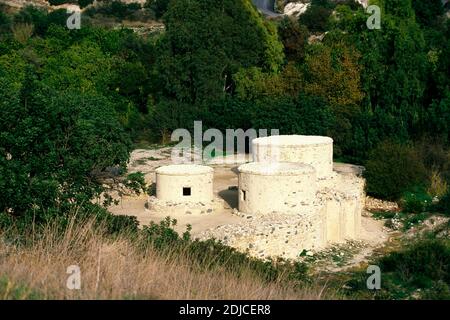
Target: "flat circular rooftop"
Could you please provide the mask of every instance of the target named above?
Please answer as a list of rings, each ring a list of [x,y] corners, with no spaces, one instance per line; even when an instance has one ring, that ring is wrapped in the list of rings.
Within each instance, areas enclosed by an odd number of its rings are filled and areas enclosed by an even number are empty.
[[[192,164],[180,164],[178,165],[169,165],[160,167],[155,170],[156,174],[173,175],[200,175],[214,172],[212,168],[207,166]]]
[[[333,139],[329,137],[323,136],[318,136],[296,135],[281,135],[277,136],[273,136],[257,138],[251,141],[255,144],[262,145],[267,146],[265,145],[282,146],[307,146],[314,145],[331,144],[333,143]]]
[[[258,175],[272,175],[276,176],[285,175],[293,175],[310,174],[315,172],[315,170],[312,166],[304,164],[299,163],[285,162],[253,162],[245,164],[238,167],[238,171],[241,173],[248,173]]]

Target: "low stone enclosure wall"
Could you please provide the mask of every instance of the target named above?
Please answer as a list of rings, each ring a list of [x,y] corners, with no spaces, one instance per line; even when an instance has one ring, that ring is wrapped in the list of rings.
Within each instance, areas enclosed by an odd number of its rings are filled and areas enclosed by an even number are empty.
[[[274,136],[254,139],[252,143],[254,162],[243,164],[238,167],[239,188],[238,195],[238,209],[233,212],[241,218],[238,223],[223,224],[215,228],[204,231],[197,236],[201,239],[214,238],[253,256],[263,258],[278,256],[289,259],[295,259],[304,251],[318,251],[329,244],[359,238],[361,224],[361,213],[364,207],[364,179],[352,172],[343,172],[333,171],[333,142],[331,138],[314,136]],[[208,219],[214,219],[214,211],[223,210],[223,200],[213,197],[212,188],[212,168],[204,166],[179,165],[159,168],[156,172],[157,197],[150,197],[149,205],[151,209],[170,214],[208,214]],[[190,188],[191,196],[182,195],[186,188]]]

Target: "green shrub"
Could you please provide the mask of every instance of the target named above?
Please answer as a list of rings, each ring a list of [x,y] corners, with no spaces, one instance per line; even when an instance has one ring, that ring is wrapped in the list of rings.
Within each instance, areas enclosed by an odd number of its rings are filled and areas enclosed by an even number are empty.
[[[48,25],[53,24],[65,27],[66,26],[66,22],[68,18],[68,17],[67,13],[65,9],[60,9],[49,12],[47,16],[47,21]]]
[[[77,1],[67,0],[48,0],[49,4],[52,6],[56,6],[68,3],[73,3]]]
[[[424,190],[420,190],[417,192],[406,192],[402,198],[401,205],[403,210],[408,213],[420,213],[425,211],[431,206],[432,199]]]
[[[352,298],[377,299],[446,299],[450,299],[450,244],[448,240],[436,239],[421,239],[405,247],[398,251],[390,253],[371,262],[372,265],[378,265],[381,270],[381,290],[373,291],[369,293],[366,285],[367,275],[365,271],[353,273],[346,285],[351,287],[352,289],[346,293]]]
[[[377,211],[379,212],[374,212],[372,213],[372,217],[376,219],[391,219],[395,217],[397,213],[392,211]]]
[[[78,0],[78,5],[79,3],[80,8],[84,8],[90,5],[95,1],[93,0]]]
[[[153,10],[155,13],[156,18],[160,18],[164,15],[168,8],[170,0],[147,0],[145,6]]]
[[[421,223],[431,216],[431,214],[426,212],[419,212],[421,213],[417,213],[407,214],[403,215],[402,221],[403,225],[402,230],[404,232],[417,225]]]
[[[116,0],[104,2],[97,6],[88,8],[85,13],[90,16],[97,14],[101,14],[102,15],[115,17],[119,19],[124,19],[131,16],[133,14],[138,11],[143,7],[138,3],[129,3],[129,4]]]
[[[181,238],[179,236],[177,232],[173,228],[177,225],[177,220],[167,217],[158,224],[152,221],[150,223],[148,226],[144,226],[143,233],[145,238],[151,245],[157,249],[162,251],[179,249],[190,237],[190,233],[189,235],[190,228],[185,232]]]
[[[450,216],[450,189],[439,201],[436,205],[434,209],[436,210],[434,211],[438,211],[448,216]]]
[[[264,99],[255,104],[254,109],[251,115],[251,124],[255,128],[279,129],[281,134],[325,135],[328,135],[331,128],[335,120],[330,107],[323,98],[300,93],[298,97],[294,98],[285,97],[268,99]]]
[[[277,280],[283,277],[295,284],[300,284],[310,280],[307,274],[308,270],[307,266],[303,263],[298,262],[292,263],[280,259],[276,261],[269,260],[265,261],[248,256],[246,253],[242,253],[231,247],[225,245],[214,239],[210,239],[203,241],[196,239],[192,241],[190,233],[191,228],[188,224],[186,231],[180,236],[173,228],[177,223],[176,219],[171,219],[168,217],[158,224],[151,222],[149,226],[144,226],[143,232],[144,236],[148,243],[161,252],[167,252],[172,253],[176,252],[185,253],[188,258],[192,261],[192,265],[201,269],[226,269],[238,275],[241,270],[252,270],[257,276],[266,281],[272,281]]]
[[[331,9],[318,5],[313,4],[309,7],[305,13],[300,16],[299,21],[302,24],[307,26],[310,31],[315,32],[323,32],[327,30],[328,22],[330,16],[332,11]]]
[[[42,300],[43,296],[40,292],[33,288],[31,288],[23,284],[13,282],[5,276],[1,276],[0,279],[0,295],[3,300]]]
[[[410,245],[406,250],[398,252],[394,252],[384,257],[379,260],[379,265],[383,273],[387,273],[392,272],[397,279],[402,281],[405,285],[410,285],[417,288],[428,288],[433,286],[434,282],[442,281],[449,285],[450,283],[450,247],[447,241],[432,239],[430,240],[423,240]]]
[[[5,32],[9,30],[11,26],[11,20],[9,16],[4,13],[0,10],[0,33],[1,33]],[[0,5],[0,9],[2,9],[1,7]]]
[[[439,281],[435,283],[434,283],[432,287],[424,291],[423,298],[423,299],[430,300],[449,300],[450,298],[450,286],[446,283],[443,281]]]
[[[404,192],[410,190],[416,186],[424,184],[426,180],[426,170],[421,159],[416,151],[411,147],[391,142],[382,142],[369,154],[369,158],[365,165],[366,169],[364,175],[367,182],[367,193],[376,197],[391,200],[398,200]]]
[[[106,229],[107,233],[112,235],[116,234],[120,234],[135,235],[137,234],[139,222],[137,220],[136,216],[118,215],[114,215],[107,212],[102,216],[98,217],[98,221],[103,224]]]
[[[145,177],[143,173],[141,172],[135,172],[137,173],[132,173],[127,176],[125,182],[124,180],[124,185],[128,188],[134,191],[136,194],[145,193],[147,192],[147,185],[145,181]]]
[[[19,11],[14,17],[14,24],[33,24],[35,33],[41,36],[46,33],[48,27],[47,12],[43,9],[32,6],[26,6]]]

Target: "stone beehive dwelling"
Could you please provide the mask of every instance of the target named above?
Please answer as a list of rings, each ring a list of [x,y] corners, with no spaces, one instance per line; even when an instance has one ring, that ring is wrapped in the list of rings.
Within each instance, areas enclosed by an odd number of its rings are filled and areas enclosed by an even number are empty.
[[[291,136],[275,136],[253,139],[252,144],[254,162],[242,165],[238,168],[239,174],[239,214],[243,219],[242,223],[223,225],[215,229],[204,232],[204,237],[215,237],[227,244],[258,257],[278,256],[294,259],[304,250],[317,250],[332,242],[340,242],[350,239],[355,239],[359,236],[364,197],[364,180],[353,173],[340,172],[333,170],[333,141],[330,137],[290,135]]]
[[[330,241],[338,241],[346,239],[353,239],[358,237],[360,229],[361,212],[363,207],[364,196],[364,180],[349,176],[346,177],[333,171],[333,141],[330,137],[316,136],[286,135],[284,136],[273,136],[254,139],[252,143],[254,161],[262,167],[275,167],[282,164],[286,167],[286,163],[308,165],[312,167],[315,174],[308,175],[290,185],[284,194],[292,192],[300,182],[300,187],[309,189],[309,192],[296,192],[298,196],[296,200],[299,204],[314,202],[325,203],[325,213],[321,217],[324,231],[323,238],[319,240],[318,245],[325,244]],[[284,180],[277,178],[272,180],[275,185]],[[281,190],[287,187],[282,185],[274,188]],[[278,197],[272,197],[272,201],[279,202]],[[311,181],[311,176],[315,176],[315,181]]]
[[[254,162],[285,162],[300,163],[310,165],[315,169],[317,178],[323,179],[331,176],[333,171],[333,141],[330,137],[314,136],[285,135],[283,136],[273,136],[254,139],[252,142],[253,158]]]
[[[312,166],[300,163],[284,162],[253,162],[239,166],[239,212],[255,217],[255,221],[267,219],[271,222],[272,226],[268,225],[264,227],[261,246],[256,245],[258,252],[270,250],[271,246],[276,246],[270,251],[270,255],[282,255],[292,247],[294,252],[290,252],[290,256],[297,253],[304,247],[311,247],[322,239],[322,219],[316,212],[316,204],[317,184],[316,171]],[[285,231],[286,237],[280,236],[278,230],[273,230],[276,226]]]
[[[275,136],[253,139],[252,144],[253,162],[243,164],[238,167],[238,209],[233,212],[239,217],[234,217],[224,208],[222,199],[213,193],[213,168],[205,166],[186,164],[160,167],[156,171],[156,197],[150,197],[148,202],[150,210],[169,215],[203,215],[205,219],[215,219],[215,213],[221,213],[219,226],[198,233],[200,239],[215,238],[239,250],[261,258],[276,256],[293,259],[297,258],[301,252],[318,250],[330,243],[354,239],[359,236],[364,196],[364,180],[353,172],[346,172],[334,169],[333,160],[333,140],[327,137],[291,135],[292,136]]]
[[[156,170],[156,197],[150,197],[148,204],[151,209],[158,212],[164,212],[168,214],[198,214],[211,213],[214,207],[213,184],[213,168],[206,166],[191,164],[185,165],[170,165],[161,167]]]
[[[316,173],[315,169],[311,166],[299,163],[279,162],[268,163],[260,162],[253,162],[239,166],[239,210],[244,213],[253,214],[267,214],[277,212],[296,214],[299,210],[304,209],[313,205],[316,196],[317,188]]]

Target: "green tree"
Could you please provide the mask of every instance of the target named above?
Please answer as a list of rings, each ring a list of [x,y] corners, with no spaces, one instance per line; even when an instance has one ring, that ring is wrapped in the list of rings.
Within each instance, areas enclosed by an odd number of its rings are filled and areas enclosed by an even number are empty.
[[[48,13],[47,17],[47,21],[48,25],[53,24],[61,26],[66,27],[66,23],[69,16],[67,13],[68,12],[64,9],[57,9],[59,10],[55,10]]]
[[[296,98],[288,97],[283,97],[263,99],[254,106],[251,115],[251,120],[253,128],[279,129],[281,134],[325,135],[329,135],[334,122],[334,118],[331,109],[324,99],[322,98],[301,93]]]
[[[36,81],[36,76],[19,56],[1,56],[0,61],[0,188],[0,213],[20,217],[26,216],[38,220],[66,212],[72,206],[89,205],[91,200],[102,192],[102,186],[97,177],[98,173],[111,166],[125,166],[128,159],[130,148],[129,138],[118,121],[113,105],[104,97],[90,93],[81,94],[77,91],[59,92]]]
[[[222,99],[225,94],[233,90],[232,75],[241,67],[257,66],[262,68],[266,71],[278,71],[284,58],[282,44],[279,42],[275,26],[271,23],[264,20],[262,16],[256,11],[250,0],[221,0],[217,1],[207,0],[190,1],[186,0],[172,0],[164,17],[166,32],[160,42],[160,53],[157,62],[157,69],[161,84],[161,90],[163,95],[168,98],[172,98],[182,102],[195,103]]]
[[[344,42],[337,42],[330,45],[325,45],[319,44],[311,47],[310,51],[305,58],[304,72],[305,84],[305,90],[307,93],[320,96],[327,100],[336,110],[344,108],[353,108],[359,105],[362,100],[364,95],[361,89],[360,72],[360,65],[358,64],[361,54],[354,48],[349,47]]]
[[[92,4],[93,4],[94,0],[78,0],[78,6],[79,4],[80,8],[84,8]]]
[[[361,105],[364,95],[361,82],[361,68],[359,61],[361,55],[356,49],[340,41],[314,45],[311,47],[305,59],[304,70],[304,90],[307,94],[322,97],[331,106],[334,117],[334,128],[331,134],[336,143],[334,151],[337,156],[350,152],[349,143],[353,137],[352,124],[357,116],[361,111]]]
[[[7,15],[4,12],[0,11],[0,36],[2,33],[6,33],[10,29],[11,25],[11,18]],[[2,9],[1,5],[0,4],[0,9]]]
[[[426,1],[416,0],[412,0],[412,5],[415,12],[416,20],[420,23],[427,26],[431,26],[436,24],[437,19],[440,15],[444,14],[444,8],[441,0],[430,0]]]
[[[392,134],[391,139],[398,141],[404,141],[417,136],[423,133],[422,116],[428,103],[425,94],[429,80],[428,73],[430,69],[429,58],[423,31],[415,20],[414,13],[410,0],[401,0],[397,1],[374,1],[373,3],[382,6],[383,17],[381,21],[381,30],[368,30],[365,24],[368,15],[361,9],[352,12],[348,6],[338,6],[336,16],[336,26],[339,30],[341,35],[339,40],[356,47],[361,54],[359,58],[361,87],[365,95],[361,103],[362,114],[352,121],[354,127],[353,134],[353,146],[349,146],[346,151],[363,155],[386,136],[386,132]],[[385,129],[393,127],[394,122],[398,130]],[[374,125],[361,123],[362,119]],[[330,33],[324,40],[331,38]]]
[[[161,18],[166,12],[168,8],[170,0],[147,0],[145,6],[153,10],[155,13],[156,18]]]
[[[74,2],[70,0],[50,0],[48,1],[51,6],[56,6],[64,4]]]
[[[302,75],[296,64],[294,62],[290,62],[286,65],[285,65],[282,71],[278,73],[264,72],[261,68],[253,67],[245,69],[241,69],[233,75],[233,80],[235,84],[235,96],[242,100],[255,101],[269,97],[274,97],[287,96],[296,97],[302,89]]]
[[[48,26],[47,13],[44,9],[38,8],[34,6],[26,6],[19,11],[14,17],[14,23],[25,23],[34,25],[34,30],[36,34],[41,36],[45,34],[47,30]]]
[[[280,38],[284,46],[284,51],[287,59],[293,61],[301,61],[304,57],[306,52],[305,48],[307,44],[308,35],[308,31],[306,27],[300,24],[295,20],[291,18],[286,18],[281,21],[278,27]]]
[[[435,100],[427,110],[426,114],[424,118],[424,122],[429,132],[433,132],[434,136],[441,138],[441,140],[447,143],[450,142],[450,91],[446,91],[446,97],[439,101]]]
[[[310,31],[315,32],[324,32],[327,30],[329,23],[329,19],[332,12],[332,9],[327,6],[325,6],[321,3],[315,3],[313,2],[307,10],[299,18],[299,22],[307,27]],[[329,3],[326,0],[325,3]]]

